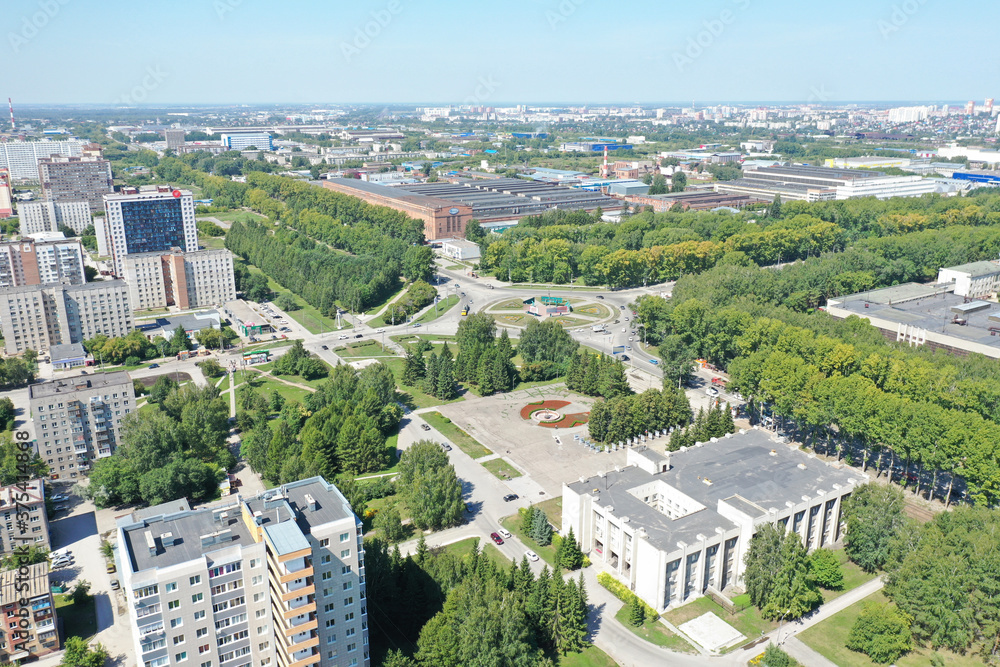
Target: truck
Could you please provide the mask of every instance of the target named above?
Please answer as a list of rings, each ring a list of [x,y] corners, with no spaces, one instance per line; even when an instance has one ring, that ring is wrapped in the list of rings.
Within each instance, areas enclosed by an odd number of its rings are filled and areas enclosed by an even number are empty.
[[[604,333],[605,329],[604,325],[598,325],[592,327],[592,331],[596,333]]]

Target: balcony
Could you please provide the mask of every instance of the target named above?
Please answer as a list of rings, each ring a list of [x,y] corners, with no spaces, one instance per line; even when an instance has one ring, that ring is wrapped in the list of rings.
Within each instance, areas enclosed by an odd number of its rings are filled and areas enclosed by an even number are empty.
[[[309,596],[315,594],[315,585],[310,584],[295,590],[282,594],[280,599],[284,602],[289,602],[297,598]]]
[[[300,633],[318,629],[318,620],[315,615],[311,615],[311,618],[297,625],[293,625],[287,628],[283,629],[283,634],[288,638]]]
[[[110,447],[105,448],[103,447],[98,449],[96,456],[99,459],[109,457],[112,455],[112,451]]]
[[[74,453],[81,455],[86,455],[90,448],[84,443],[81,444],[76,444],[74,447]]]
[[[311,636],[313,637],[308,637],[298,643],[290,645],[288,648],[288,652],[292,654],[314,647],[318,647],[321,639],[317,636]]]
[[[310,665],[315,665],[320,663],[322,657],[318,650],[319,649],[314,649],[315,652],[304,658],[290,663],[287,667],[306,667]]]
[[[315,576],[313,566],[309,566],[298,571],[290,572],[279,577],[279,582],[282,584],[286,584],[297,579]]]

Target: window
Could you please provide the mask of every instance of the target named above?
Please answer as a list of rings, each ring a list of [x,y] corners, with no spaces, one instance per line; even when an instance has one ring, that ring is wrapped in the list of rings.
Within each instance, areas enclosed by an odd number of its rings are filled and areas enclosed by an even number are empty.
[[[345,621],[349,622],[349,621],[353,620],[355,616],[353,612],[349,612],[349,613],[345,615]]]
[[[330,543],[330,539],[329,538],[325,538],[320,540],[320,547],[328,547]]]
[[[351,590],[353,587],[353,581],[347,581],[343,583],[343,590]]]
[[[334,593],[333,588],[324,588],[323,591],[323,595],[324,597],[328,597]]]
[[[341,533],[339,537],[341,543],[343,543],[349,540],[350,538],[350,533]]]
[[[182,662],[187,660],[187,654],[186,652],[183,652],[175,654],[175,662]]]
[[[170,628],[174,628],[182,626],[183,622],[183,618],[174,618],[176,619],[171,619],[170,624]]]
[[[168,601],[168,609],[171,610],[179,608],[180,604],[179,600]]]
[[[334,610],[335,606],[333,603],[329,603],[324,606],[324,612],[328,613]]]
[[[207,661],[200,664],[200,667],[212,667],[212,663],[211,661]]]
[[[327,628],[334,627],[336,622],[332,619],[328,619],[325,623],[325,627]]]
[[[261,563],[262,562],[257,559],[250,559],[249,564],[249,568],[254,568],[258,567]]]
[[[203,599],[203,593],[198,593],[194,595],[192,595],[192,603],[196,603],[202,601]]]
[[[356,650],[357,650],[357,644],[355,643],[351,643],[347,645],[347,652],[352,652]]]
[[[196,638],[200,638],[208,634],[208,629],[206,628],[200,628],[196,630]]]
[[[326,581],[332,578],[332,572],[326,571],[328,572],[323,572],[321,576],[321,580]]]
[[[178,635],[173,638],[173,644],[176,645],[183,643],[184,643],[185,640],[184,635]]]
[[[158,585],[153,585],[142,588],[133,590],[133,594],[135,599],[142,599],[146,597],[158,594]]]
[[[327,644],[330,645],[336,643],[336,635],[335,633],[328,636],[327,640]]]
[[[257,586],[255,585],[260,585],[263,581],[263,575],[257,575],[252,577],[252,585]]]
[[[349,558],[351,554],[351,550],[349,549],[345,549],[340,551],[340,558],[342,559]]]
[[[345,636],[349,637],[354,635],[356,631],[355,628],[348,628],[345,632]]]
[[[195,612],[194,617],[195,620],[200,620],[204,619],[206,615],[206,611],[204,610],[200,610]]]
[[[344,606],[349,606],[353,604],[354,600],[353,596],[344,599]]]
[[[259,644],[259,649],[260,651],[264,651],[268,649],[269,647],[269,643],[270,642],[266,641]]]
[[[190,577],[189,581],[191,586],[193,586],[199,584],[201,580],[201,575],[198,575]]]
[[[333,557],[327,554],[328,555],[323,555],[321,558],[321,564],[327,564],[331,562],[332,558]]]
[[[342,574],[347,574],[351,572],[352,570],[352,566],[350,565],[343,565],[342,568]]]
[[[267,609],[258,609],[255,613],[255,617],[257,618],[261,618],[265,617],[267,613]]]
[[[177,590],[177,586],[176,582],[170,582],[165,584],[165,593],[169,593],[173,592]]]

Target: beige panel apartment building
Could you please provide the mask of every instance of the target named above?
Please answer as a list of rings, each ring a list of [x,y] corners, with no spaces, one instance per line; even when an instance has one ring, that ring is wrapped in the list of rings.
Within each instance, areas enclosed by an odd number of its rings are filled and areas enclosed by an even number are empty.
[[[211,249],[185,253],[177,248],[168,253],[153,252],[126,255],[123,259],[124,273],[123,278],[129,287],[130,301],[135,311],[176,306],[182,309],[216,306],[235,300],[236,295],[232,253],[224,249]]]
[[[16,485],[0,488],[0,516],[4,520],[0,526],[0,557],[6,557],[20,547],[34,547],[49,550],[50,546],[47,517],[45,506],[45,488],[41,478],[26,483],[23,489]]]
[[[136,408],[132,381],[125,371],[85,375],[31,385],[29,389],[29,401],[38,454],[48,463],[53,478],[76,478],[90,469],[92,461],[111,456],[119,443],[121,420]]]
[[[27,574],[15,570],[0,571],[0,614],[5,621],[0,629],[0,664],[10,664],[17,660],[28,660],[57,651],[60,647],[57,618],[50,582],[48,561],[28,566]],[[27,623],[27,628],[21,625],[22,617]],[[21,617],[22,609],[27,611],[26,615]]]
[[[0,288],[30,285],[59,284],[79,285],[85,283],[83,249],[79,239],[67,239],[60,233],[44,233],[14,241],[0,243]]]

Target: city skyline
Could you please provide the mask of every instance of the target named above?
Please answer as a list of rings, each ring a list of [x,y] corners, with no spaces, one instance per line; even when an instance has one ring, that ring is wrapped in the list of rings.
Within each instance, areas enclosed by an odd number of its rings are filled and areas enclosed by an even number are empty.
[[[418,7],[405,0],[391,0],[347,6],[306,3],[296,11],[284,5],[259,6],[242,0],[178,1],[168,13],[142,9],[114,0],[99,15],[67,0],[17,1],[10,10],[12,20],[6,38],[11,75],[3,93],[22,105],[81,104],[123,106],[290,103],[381,104],[410,100],[437,103],[498,105],[508,101],[549,101],[553,104],[584,103],[589,100],[622,100],[624,104],[648,104],[666,100],[839,104],[854,102],[981,99],[993,94],[983,83],[997,67],[996,55],[966,56],[957,67],[941,36],[962,34],[964,43],[987,43],[1000,7],[984,1],[971,2],[961,15],[925,0],[869,3],[845,2],[832,17],[823,6],[805,6],[782,0],[764,6],[749,0],[730,0],[673,8],[643,2],[617,8],[613,17],[600,4],[584,0],[522,0],[506,3],[502,15],[491,7],[446,1]],[[113,75],[95,76],[91,59],[65,59],[65,52],[90,49],[99,35],[102,50],[119,56]],[[35,71],[49,72],[43,79],[32,75]],[[970,12],[982,20],[968,22]]]

